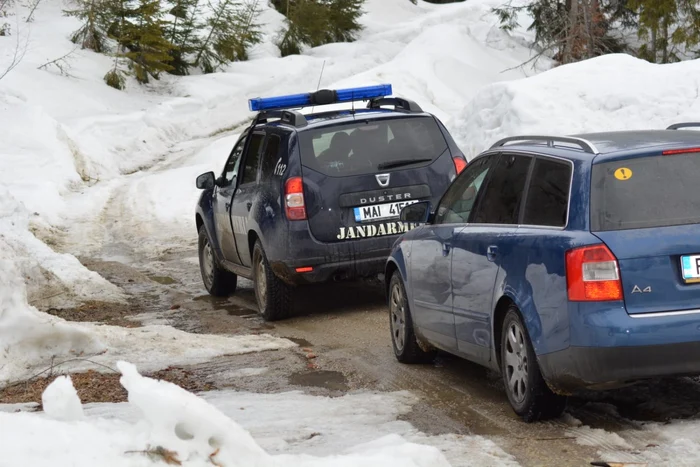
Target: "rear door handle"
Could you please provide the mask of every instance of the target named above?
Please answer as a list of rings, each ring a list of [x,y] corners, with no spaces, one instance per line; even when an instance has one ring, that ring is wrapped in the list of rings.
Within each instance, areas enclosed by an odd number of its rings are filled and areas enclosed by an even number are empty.
[[[487,258],[489,261],[493,261],[496,259],[498,252],[498,248],[499,247],[491,245],[493,246],[488,246],[487,251]]]
[[[250,211],[252,206],[252,202],[247,202],[246,207],[247,205],[247,210]]]
[[[448,256],[451,249],[451,245],[449,243],[445,242],[442,245],[442,250],[443,256]]]

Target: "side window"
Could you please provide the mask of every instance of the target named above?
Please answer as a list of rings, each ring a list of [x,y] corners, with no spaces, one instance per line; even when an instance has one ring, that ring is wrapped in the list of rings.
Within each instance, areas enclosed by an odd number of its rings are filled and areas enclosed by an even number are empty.
[[[241,184],[254,183],[257,179],[257,174],[261,150],[264,139],[264,135],[260,133],[255,133],[251,136],[251,140],[245,156],[243,172]]]
[[[238,141],[238,142],[232,151],[225,165],[224,170],[223,177],[227,180],[227,184],[231,184],[235,178],[237,174],[239,169],[240,161],[243,150],[245,143],[245,136]]]
[[[261,167],[261,180],[269,180],[274,174],[275,168],[279,159],[279,151],[281,142],[281,138],[277,135],[268,135],[267,144],[262,158]]]
[[[517,224],[524,190],[532,158],[528,156],[505,154],[501,154],[491,170],[491,174],[472,223],[503,224]]]
[[[492,157],[484,157],[469,165],[463,174],[455,180],[446,193],[439,205],[434,223],[438,224],[457,223],[464,223],[468,222],[475,201],[480,188],[488,172],[491,163]]]
[[[536,159],[534,168],[529,186],[525,208],[523,223],[529,225],[564,227],[566,223],[572,169],[569,163],[556,161],[549,159]]]

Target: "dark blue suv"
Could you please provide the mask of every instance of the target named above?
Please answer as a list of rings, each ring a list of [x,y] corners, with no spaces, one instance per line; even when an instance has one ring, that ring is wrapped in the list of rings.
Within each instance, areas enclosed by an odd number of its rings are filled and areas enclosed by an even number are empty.
[[[700,177],[700,133],[681,129],[700,125],[686,122],[660,131],[608,132],[567,137],[529,136],[506,138],[472,160],[431,212],[429,202],[417,203],[402,209],[401,220],[424,224],[401,237],[388,260],[386,274],[393,347],[399,362],[426,361],[438,348],[501,372],[511,406],[526,422],[559,415],[565,407],[565,396],[583,388],[607,389],[654,377],[700,374],[700,196],[694,192]]]
[[[387,98],[392,92],[390,84],[355,89],[323,90],[312,93],[250,100],[250,110],[259,112],[234,146],[220,176],[210,172],[197,177],[197,187],[204,190],[196,207],[196,224],[199,234],[200,267],[205,287],[212,295],[226,295],[235,291],[238,276],[253,279],[260,312],[266,320],[285,318],[290,310],[290,290],[297,285],[381,275],[392,245],[397,237],[414,226],[399,221],[400,209],[407,205],[422,200],[437,201],[454,178],[466,165],[466,160],[442,123],[434,116],[425,112],[414,102],[400,98]],[[304,115],[292,108],[348,103],[346,109]],[[355,109],[355,101],[367,101],[366,108]]]

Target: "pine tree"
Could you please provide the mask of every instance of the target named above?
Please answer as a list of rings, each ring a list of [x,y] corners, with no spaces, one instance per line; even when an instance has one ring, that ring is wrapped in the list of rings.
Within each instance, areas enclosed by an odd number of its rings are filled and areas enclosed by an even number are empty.
[[[326,0],[328,12],[327,25],[328,23],[326,42],[349,42],[354,40],[357,32],[361,30],[361,26],[358,22],[359,18],[363,13],[362,8],[364,0]]]
[[[75,9],[64,10],[65,16],[75,17],[79,19],[83,22],[82,26],[71,35],[71,41],[76,44],[79,44],[83,49],[87,48],[99,53],[106,51],[106,29],[109,22],[109,18],[108,11],[102,0],[75,0]]]
[[[216,6],[212,6],[213,11],[212,16],[207,20],[208,33],[198,46],[197,54],[194,64],[201,67],[205,73],[211,73],[221,66],[234,61],[247,59],[246,49],[250,46],[260,42],[261,33],[256,20],[260,12],[259,5],[259,0],[247,0],[244,4],[234,0],[221,0]]]
[[[199,21],[201,10],[199,0],[176,0],[169,12],[174,18],[168,26],[166,33],[166,38],[175,46],[170,52],[172,69],[171,73],[178,75],[185,75],[189,74],[189,69],[193,65],[192,56],[197,50],[200,41],[199,34],[205,25]]]
[[[693,49],[700,43],[700,12],[698,8],[698,2],[690,0],[629,0],[629,7],[638,12],[639,16],[639,24],[638,35],[640,39],[647,41],[639,50],[640,57],[655,63],[667,63],[681,60],[681,52],[694,53]]]
[[[121,45],[127,49],[121,55],[130,60],[137,81],[144,84],[149,82],[149,75],[157,79],[161,72],[173,70],[169,62],[173,60],[169,53],[174,47],[165,37],[164,24],[159,0],[138,0],[138,4],[133,12],[135,20],[126,22],[120,36]]]

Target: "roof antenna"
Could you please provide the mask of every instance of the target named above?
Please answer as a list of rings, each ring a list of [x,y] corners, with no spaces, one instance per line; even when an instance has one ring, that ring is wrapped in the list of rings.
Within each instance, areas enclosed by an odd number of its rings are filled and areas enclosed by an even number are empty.
[[[320,85],[325,67],[326,60],[324,60],[322,65],[322,69],[319,78],[316,91],[318,91],[320,87]],[[315,107],[316,106],[312,106],[312,114]]]

